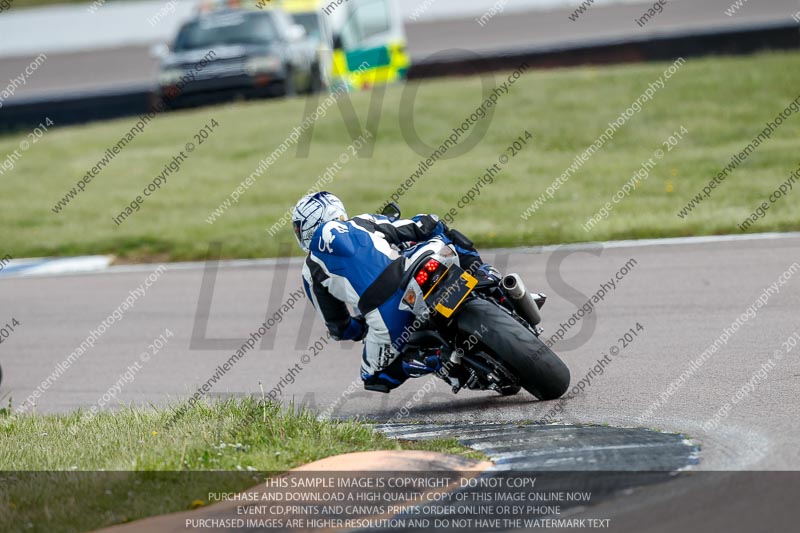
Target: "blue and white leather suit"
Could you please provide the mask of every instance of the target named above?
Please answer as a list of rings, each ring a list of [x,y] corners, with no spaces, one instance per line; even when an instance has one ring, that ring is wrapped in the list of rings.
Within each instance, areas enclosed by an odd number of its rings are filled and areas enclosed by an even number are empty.
[[[361,378],[365,381],[379,377],[392,389],[410,376],[401,372],[385,370],[397,359],[400,336],[414,320],[412,313],[398,309],[405,288],[400,285],[404,271],[404,261],[396,246],[404,243],[425,241],[435,236],[440,236],[449,242],[445,234],[447,227],[434,215],[419,215],[410,220],[398,220],[393,222],[384,215],[363,214],[346,221],[329,221],[315,231],[309,245],[309,252],[302,270],[304,285],[308,297],[323,319],[332,337],[338,340],[361,340],[367,327],[361,367]],[[462,252],[479,258],[476,251],[459,249],[459,256]],[[361,317],[352,318],[348,305]]]

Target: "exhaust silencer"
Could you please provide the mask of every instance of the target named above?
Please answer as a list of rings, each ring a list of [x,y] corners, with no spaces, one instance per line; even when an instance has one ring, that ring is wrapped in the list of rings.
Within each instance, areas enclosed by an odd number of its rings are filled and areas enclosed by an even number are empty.
[[[532,325],[535,326],[541,322],[541,317],[538,306],[532,296],[528,292],[522,280],[518,274],[514,273],[506,275],[502,280],[501,284],[509,298],[511,304],[515,311]]]

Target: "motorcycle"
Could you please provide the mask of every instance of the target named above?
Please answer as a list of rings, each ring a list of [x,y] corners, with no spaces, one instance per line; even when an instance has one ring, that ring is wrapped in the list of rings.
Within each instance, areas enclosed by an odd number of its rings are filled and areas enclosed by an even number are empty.
[[[404,331],[401,356],[423,360],[432,353],[437,354],[442,364],[436,374],[450,384],[455,394],[463,389],[496,391],[503,395],[513,395],[524,389],[540,400],[550,400],[560,398],[569,387],[570,373],[566,365],[539,337],[542,331],[538,326],[541,320],[540,310],[546,299],[546,295],[529,293],[518,274],[486,277],[461,268],[455,246],[438,237],[401,250],[405,263],[401,287],[406,288],[399,308],[415,314],[415,321]],[[382,213],[392,221],[400,218],[400,208],[391,202]]]

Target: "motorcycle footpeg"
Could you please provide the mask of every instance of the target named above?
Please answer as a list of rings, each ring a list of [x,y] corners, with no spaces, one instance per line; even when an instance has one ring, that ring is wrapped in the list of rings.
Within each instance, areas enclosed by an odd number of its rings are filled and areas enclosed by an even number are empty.
[[[532,298],[533,298],[537,305],[540,310],[544,305],[546,301],[547,297],[545,294],[541,293],[530,293]]]

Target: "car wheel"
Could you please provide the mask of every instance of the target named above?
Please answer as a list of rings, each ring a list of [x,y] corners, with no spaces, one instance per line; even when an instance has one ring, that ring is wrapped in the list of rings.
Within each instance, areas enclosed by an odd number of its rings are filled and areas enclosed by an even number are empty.
[[[282,96],[287,97],[291,97],[297,95],[297,90],[295,84],[294,73],[291,69],[287,69],[286,77],[284,81],[283,86]]]
[[[313,65],[310,76],[308,94],[315,94],[321,91],[323,87],[322,74],[321,74],[319,65]]]

